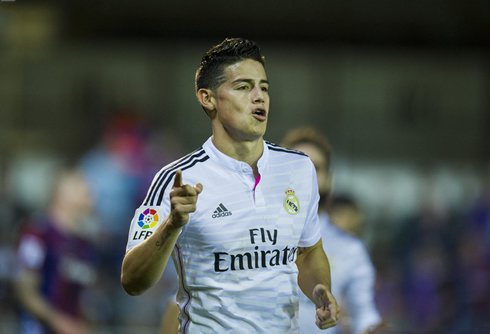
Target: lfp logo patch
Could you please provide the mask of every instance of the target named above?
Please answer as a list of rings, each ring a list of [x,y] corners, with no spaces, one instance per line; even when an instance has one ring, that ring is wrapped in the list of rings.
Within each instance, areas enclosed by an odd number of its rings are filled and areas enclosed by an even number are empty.
[[[140,215],[138,219],[138,225],[143,229],[153,228],[157,223],[159,218],[156,210],[148,208],[142,213]]]
[[[294,189],[288,188],[285,192],[286,196],[283,203],[285,209],[289,214],[294,215],[298,213],[300,208],[300,206],[299,199],[296,197]]]

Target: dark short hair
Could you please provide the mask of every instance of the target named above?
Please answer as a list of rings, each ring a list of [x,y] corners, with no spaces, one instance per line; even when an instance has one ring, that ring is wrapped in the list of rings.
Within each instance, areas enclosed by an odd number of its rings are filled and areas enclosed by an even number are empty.
[[[224,82],[223,73],[225,67],[247,59],[257,60],[265,67],[265,60],[257,43],[243,38],[228,38],[219,44],[213,47],[205,53],[197,70],[195,80],[195,88],[197,93],[201,88],[215,90]]]
[[[281,146],[292,149],[298,145],[303,144],[310,144],[318,148],[322,152],[325,157],[327,161],[327,168],[330,169],[330,162],[332,150],[331,146],[327,138],[313,127],[302,127],[291,130],[286,134],[281,143]]]

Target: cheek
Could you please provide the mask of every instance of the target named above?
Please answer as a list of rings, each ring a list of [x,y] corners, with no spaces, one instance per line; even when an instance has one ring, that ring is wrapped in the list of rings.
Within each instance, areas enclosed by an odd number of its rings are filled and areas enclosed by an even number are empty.
[[[225,109],[218,111],[218,113],[219,119],[222,124],[228,124],[232,122],[233,122],[234,118],[233,115],[233,111],[230,112],[230,109]]]
[[[235,116],[239,112],[240,112],[243,107],[241,106],[243,105],[238,99],[234,98],[224,98],[223,97],[217,106],[218,110],[218,114],[221,114],[221,118],[224,119],[229,119]]]

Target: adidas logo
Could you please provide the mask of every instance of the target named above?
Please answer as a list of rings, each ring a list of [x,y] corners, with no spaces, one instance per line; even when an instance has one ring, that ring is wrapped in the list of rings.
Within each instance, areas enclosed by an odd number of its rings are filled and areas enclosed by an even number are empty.
[[[212,218],[217,218],[221,217],[230,216],[232,215],[232,212],[227,210],[226,208],[221,202],[214,212],[212,216]]]

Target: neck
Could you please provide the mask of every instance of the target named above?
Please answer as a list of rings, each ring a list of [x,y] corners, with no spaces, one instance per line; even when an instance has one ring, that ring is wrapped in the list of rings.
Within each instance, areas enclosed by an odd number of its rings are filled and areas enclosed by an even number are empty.
[[[220,138],[213,133],[212,141],[216,148],[223,153],[232,158],[239,161],[242,161],[248,164],[252,167],[255,177],[258,177],[258,172],[257,163],[262,155],[263,151],[263,142],[262,137],[254,141],[235,141],[230,139]]]

